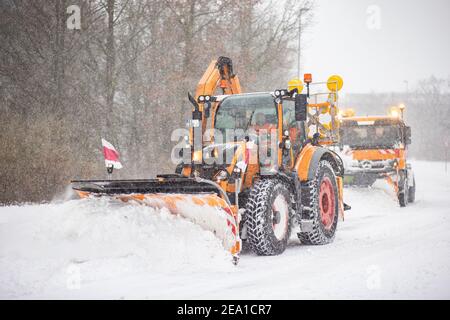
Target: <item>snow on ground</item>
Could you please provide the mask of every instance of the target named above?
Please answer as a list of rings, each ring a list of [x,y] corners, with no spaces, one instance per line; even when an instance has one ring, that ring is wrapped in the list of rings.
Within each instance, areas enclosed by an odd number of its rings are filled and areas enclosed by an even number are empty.
[[[115,203],[102,200],[75,200],[53,204],[0,207],[0,298],[12,299],[49,298],[65,299],[91,298],[206,299],[222,298],[226,299],[379,298],[443,298],[450,299],[450,173],[444,174],[444,164],[436,162],[414,162],[417,186],[416,202],[406,208],[399,208],[391,189],[382,181],[377,182],[372,189],[345,188],[346,202],[352,205],[352,210],[346,213],[345,221],[339,221],[335,242],[326,246],[301,246],[294,236],[287,250],[282,256],[260,257],[248,252],[244,253],[238,266],[233,266],[218,240],[212,234],[189,222],[171,215],[165,210],[157,211],[144,206]]]

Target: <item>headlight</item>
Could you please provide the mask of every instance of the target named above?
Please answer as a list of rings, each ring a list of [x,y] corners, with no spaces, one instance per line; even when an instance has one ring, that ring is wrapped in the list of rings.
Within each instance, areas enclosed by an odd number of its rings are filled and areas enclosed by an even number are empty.
[[[291,143],[289,139],[285,141],[285,148],[289,150],[290,148],[291,150]]]
[[[198,150],[200,151],[195,151],[193,154],[193,161],[196,162],[201,162],[202,158],[202,150]]]
[[[210,95],[200,95],[197,100],[200,103],[208,102],[212,100]]]

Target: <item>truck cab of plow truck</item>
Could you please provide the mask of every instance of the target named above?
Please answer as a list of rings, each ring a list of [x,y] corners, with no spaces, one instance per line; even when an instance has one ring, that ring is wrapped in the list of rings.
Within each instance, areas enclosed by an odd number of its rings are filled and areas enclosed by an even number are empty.
[[[353,109],[349,109],[341,111],[340,142],[341,154],[345,164],[345,185],[370,186],[378,179],[384,179],[393,186],[398,198],[399,202],[402,207],[415,200],[415,181],[411,165],[407,159],[408,147],[411,142],[411,128],[407,126],[403,118],[404,106],[399,107],[392,107],[387,115],[375,116],[355,116]]]

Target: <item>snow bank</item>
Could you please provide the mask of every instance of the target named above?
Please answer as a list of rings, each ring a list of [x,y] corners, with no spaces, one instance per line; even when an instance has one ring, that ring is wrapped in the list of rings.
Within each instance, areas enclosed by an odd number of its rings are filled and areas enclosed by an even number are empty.
[[[223,248],[220,241],[214,235],[187,221],[172,215],[165,209],[157,210],[141,205],[129,205],[105,199],[87,200],[74,200],[59,204],[55,204],[0,207],[0,298],[26,297],[28,293],[38,297],[41,290],[51,288],[58,290],[70,289],[94,281],[106,280],[137,273],[166,273],[190,270],[203,270],[231,268],[230,256]]]
[[[340,299],[352,298],[361,299],[450,298],[450,172],[445,173],[443,162],[413,162],[417,186],[416,203],[400,209],[391,187],[382,181],[376,182],[373,188],[348,188],[344,190],[345,201],[352,206],[352,211],[346,212],[345,221],[339,221],[335,242],[324,246],[308,246],[300,244],[294,232],[286,252],[279,256],[260,257],[248,252],[242,255],[238,266],[233,266],[219,239],[186,220],[144,206],[92,200],[72,201],[56,204],[0,208],[0,298],[66,298],[211,299],[315,299],[319,298]]]

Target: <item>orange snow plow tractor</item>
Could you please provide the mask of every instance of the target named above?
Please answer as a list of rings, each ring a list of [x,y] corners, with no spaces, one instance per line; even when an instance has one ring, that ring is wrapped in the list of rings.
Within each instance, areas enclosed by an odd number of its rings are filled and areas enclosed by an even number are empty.
[[[398,107],[391,107],[387,116],[355,116],[353,109],[342,110],[341,115],[341,148],[345,164],[345,185],[370,186],[378,179],[385,179],[394,189],[401,207],[415,201],[415,180],[411,165],[407,160],[407,148],[411,141],[411,128],[406,125],[403,119],[404,105],[402,104]]]
[[[192,108],[192,118],[187,122],[188,131],[174,149],[171,156],[178,166],[173,174],[159,175],[154,179],[72,181],[73,188],[83,197],[110,196],[125,201],[142,203],[153,207],[164,208],[193,222],[214,233],[232,255],[236,264],[244,241],[259,255],[275,255],[284,252],[293,227],[298,227],[298,237],[305,244],[325,244],[333,241],[339,217],[347,207],[343,202],[343,162],[337,154],[321,145],[320,137],[316,135],[309,137],[307,127],[309,102],[309,83],[307,83],[307,93],[303,94],[303,83],[298,81],[287,89],[277,89],[272,92],[242,93],[230,59],[222,57],[212,63],[198,85],[195,97],[188,95]],[[335,103],[331,102],[328,109],[337,115]],[[217,88],[223,89],[220,95],[214,95]]]

